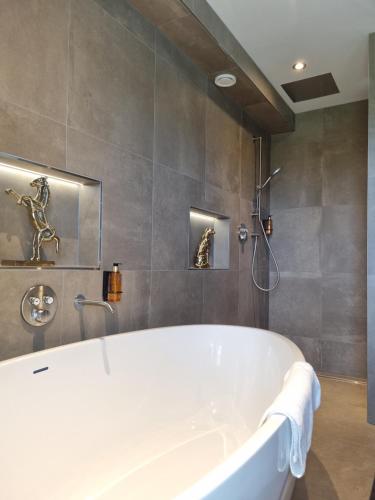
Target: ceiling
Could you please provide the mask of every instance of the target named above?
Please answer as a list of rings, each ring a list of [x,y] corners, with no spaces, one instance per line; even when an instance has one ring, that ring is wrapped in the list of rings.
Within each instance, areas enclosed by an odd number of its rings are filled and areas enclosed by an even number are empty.
[[[375,31],[375,0],[208,0],[209,3],[294,112],[298,113],[315,109],[366,99],[368,95],[368,34]],[[331,72],[341,93],[294,104],[282,88],[280,84]],[[307,64],[307,68],[301,72],[294,71],[291,66],[298,60],[304,60]]]

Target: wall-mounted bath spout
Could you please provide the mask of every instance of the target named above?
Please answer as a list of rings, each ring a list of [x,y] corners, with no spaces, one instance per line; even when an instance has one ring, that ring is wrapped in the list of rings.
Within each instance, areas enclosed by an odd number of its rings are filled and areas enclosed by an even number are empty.
[[[106,310],[112,314],[116,313],[115,312],[114,308],[107,302],[87,299],[81,294],[80,294],[75,297],[74,302],[75,307],[77,310],[81,310],[85,305],[97,306],[105,308]]]

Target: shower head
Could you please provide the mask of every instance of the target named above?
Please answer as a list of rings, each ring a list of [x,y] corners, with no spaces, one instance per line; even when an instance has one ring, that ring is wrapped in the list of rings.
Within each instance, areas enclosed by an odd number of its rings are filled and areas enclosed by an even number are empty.
[[[281,167],[279,167],[275,170],[274,170],[264,183],[263,185],[258,186],[258,189],[261,190],[265,188],[274,176],[275,176],[281,171]]]

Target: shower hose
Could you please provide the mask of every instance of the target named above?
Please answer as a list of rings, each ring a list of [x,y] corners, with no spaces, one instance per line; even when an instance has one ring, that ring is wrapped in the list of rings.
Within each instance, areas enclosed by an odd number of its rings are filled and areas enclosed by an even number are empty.
[[[254,285],[260,290],[264,292],[269,292],[274,290],[278,286],[280,279],[280,273],[277,261],[273,252],[264,228],[261,218],[260,204],[261,192],[260,188],[257,195],[257,219],[260,227],[267,247],[270,255],[274,263],[276,271],[276,279],[274,283],[268,288],[262,287],[257,281],[255,275],[255,265],[256,257],[258,246],[258,239],[261,235],[256,233],[253,235],[255,239],[253,252],[252,259],[252,267],[251,265],[252,278]]]

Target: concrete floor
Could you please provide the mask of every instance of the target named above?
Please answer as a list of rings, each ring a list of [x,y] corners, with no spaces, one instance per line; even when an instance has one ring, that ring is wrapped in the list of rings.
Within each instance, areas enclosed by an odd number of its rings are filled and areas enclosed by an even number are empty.
[[[366,423],[366,384],[324,377],[320,377],[322,389],[322,405],[315,417],[313,441],[308,460],[305,476],[296,482],[296,486],[292,500],[369,500],[375,472],[375,427]]]

